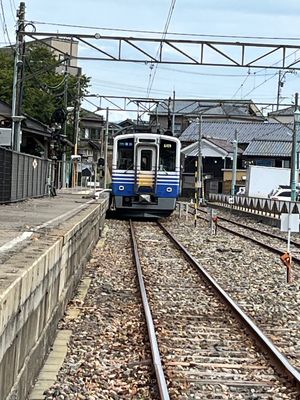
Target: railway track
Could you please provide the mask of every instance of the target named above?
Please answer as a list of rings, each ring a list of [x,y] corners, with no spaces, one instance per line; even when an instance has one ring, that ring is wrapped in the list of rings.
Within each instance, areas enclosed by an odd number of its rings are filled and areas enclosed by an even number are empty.
[[[146,289],[142,289],[142,293],[147,294],[148,300],[145,313],[150,319],[147,323],[150,338],[157,332],[157,343],[152,344],[154,365],[156,370],[162,399],[298,399],[299,392],[295,385],[300,383],[299,372],[292,367],[286,359],[226,294],[205,271],[201,269],[194,258],[188,254],[178,242],[175,248],[171,233],[164,232],[153,222],[132,224],[134,250],[137,267],[141,267],[140,278],[144,277]],[[258,350],[257,342],[264,351]],[[158,349],[163,360],[159,360]],[[151,321],[150,309],[153,316]]]
[[[218,216],[218,227],[228,232],[238,236],[247,240],[249,240],[267,250],[280,256],[282,256],[287,250],[287,238],[280,235],[265,231],[236,221],[231,219],[220,216]],[[300,266],[300,243],[296,240],[290,240],[290,253],[291,251],[293,261]],[[207,211],[201,210],[203,209],[198,209],[197,218],[207,221]],[[299,279],[300,275],[300,271],[296,270],[293,277]],[[194,211],[190,211],[191,214],[194,214]]]
[[[201,219],[195,228],[194,219],[180,220],[174,216],[173,220],[164,222],[169,228],[184,244],[197,260],[205,264],[207,269],[230,295],[258,325],[288,359],[294,367],[300,370],[300,333],[299,329],[300,285],[299,279],[294,279],[292,283],[287,284],[286,270],[274,252],[261,251],[261,246],[253,245],[247,238],[254,234],[249,231],[245,238],[218,230],[217,235],[211,235],[207,221]],[[291,271],[296,278],[299,273],[299,267],[296,262]],[[268,242],[272,244],[271,237]]]

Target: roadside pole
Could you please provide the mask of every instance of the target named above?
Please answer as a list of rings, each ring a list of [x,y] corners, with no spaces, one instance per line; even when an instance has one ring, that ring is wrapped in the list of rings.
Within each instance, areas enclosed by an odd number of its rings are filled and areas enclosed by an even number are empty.
[[[81,73],[81,69],[82,68],[78,69],[77,82],[77,96],[75,104],[75,109],[74,130],[74,154],[73,175],[72,186],[75,187],[78,185],[78,146],[79,134],[80,112],[80,93],[81,85],[80,81]]]
[[[104,189],[106,189],[107,184],[108,166],[107,158],[108,150],[108,140],[109,122],[109,109],[107,106],[106,111],[106,124],[105,131],[104,150]]]
[[[238,131],[236,128],[235,132],[235,136],[233,142],[233,156],[232,175],[232,179],[231,192],[231,196],[234,196],[235,194],[236,179],[237,167],[237,158],[238,140]]]
[[[23,84],[24,58],[24,34],[20,33],[20,32],[24,31],[25,25],[25,3],[21,1],[19,10],[17,12],[18,21],[17,22],[16,38],[13,79],[12,98],[12,148],[16,151],[20,152],[21,136],[21,123],[24,118],[20,115],[21,113],[22,89]]]
[[[198,178],[198,163],[196,159],[195,161],[195,184],[194,201],[194,225],[196,228],[197,224],[197,210],[199,198],[198,197],[198,187],[199,183]]]
[[[287,271],[287,283],[291,283],[293,281],[292,276],[292,256],[290,248],[291,232],[299,232],[299,214],[294,214],[292,213],[295,203],[291,201],[288,208],[288,213],[282,213],[280,217],[281,223],[281,231],[287,232],[287,250],[280,258],[283,263],[286,267]]]
[[[291,201],[296,201],[296,193],[297,173],[297,136],[298,126],[300,122],[300,112],[298,109],[298,93],[295,93],[295,101],[294,122],[293,137],[292,144],[291,165]]]

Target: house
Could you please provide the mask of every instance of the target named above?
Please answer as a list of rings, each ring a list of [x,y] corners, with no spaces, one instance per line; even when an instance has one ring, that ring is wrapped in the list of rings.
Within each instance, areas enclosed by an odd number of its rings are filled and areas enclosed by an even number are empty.
[[[67,72],[67,73],[72,75],[77,76],[81,68],[77,66],[78,46],[78,41],[71,39],[65,38],[49,37],[47,38],[43,38],[38,41],[29,42],[29,44],[33,44],[37,43],[38,44],[43,43],[51,50],[53,54],[57,59],[62,61],[65,60],[68,54],[71,58],[67,61],[66,65],[59,65],[56,70],[59,73],[63,73]]]
[[[284,124],[290,124],[294,122],[295,105],[294,107],[294,105],[280,110],[279,110],[268,113],[268,120],[271,122],[278,122]]]
[[[205,193],[221,193],[228,188],[224,186],[224,181],[223,177],[224,171],[232,168],[232,162],[234,149],[232,143],[226,140],[207,137],[203,137],[200,146],[202,165],[202,178]],[[191,196],[195,189],[195,178],[196,164],[199,160],[198,156],[199,152],[199,140],[182,149],[182,153],[183,157],[182,162],[183,167],[182,178],[182,195],[185,197]],[[244,151],[238,147],[237,152],[239,157],[237,165],[238,169],[237,178],[237,185],[244,186],[245,172],[242,168],[240,157]]]
[[[245,165],[249,164],[273,167],[280,167],[291,168],[291,162],[292,144],[293,136],[293,124],[290,124],[274,130],[261,136],[255,137],[249,144],[243,153],[243,157]],[[297,154],[299,154],[299,136],[298,141]],[[298,161],[298,169],[299,167],[299,159]]]
[[[250,100],[241,100],[237,101],[229,100],[205,100],[199,99],[195,100],[181,99],[176,99],[175,101],[168,99],[170,100],[161,101],[150,115],[150,125],[154,134],[159,128],[162,134],[163,133],[171,128],[174,116],[174,130],[175,136],[179,136],[189,125],[191,121],[201,116],[203,121],[243,121],[248,122],[259,121],[263,121],[266,119],[256,105]]]
[[[228,192],[230,187],[228,180],[228,171],[232,169],[232,143],[235,137],[235,132],[237,132],[238,142],[238,158],[237,167],[239,171],[237,184],[242,185],[246,175],[245,171],[249,165],[259,165],[281,167],[290,167],[293,126],[267,122],[232,122],[234,121],[221,122],[203,121],[200,127],[200,123],[193,122],[179,137],[183,146],[182,153],[184,157],[183,170],[183,192],[191,190],[191,180],[195,173],[195,161],[198,156],[198,145],[199,135],[201,132],[203,147],[202,153],[203,161],[203,173],[205,180],[205,191],[215,193]],[[212,145],[216,146],[212,154]]]
[[[78,153],[81,157],[81,162],[82,170],[84,170],[88,177],[88,169],[93,174],[94,167],[100,158],[104,156],[104,117],[88,110],[81,108],[80,113],[80,132],[78,140]]]
[[[39,121],[24,114],[24,119],[21,124],[22,137],[21,146],[21,151],[25,153],[38,156],[47,158],[49,155],[49,146],[52,139],[52,132],[50,128],[44,124]],[[12,121],[11,119],[12,111],[11,107],[7,103],[0,100],[0,128],[5,128],[10,134],[7,141],[1,142],[3,135],[0,134],[0,145],[8,147],[12,147],[12,132],[11,134]]]

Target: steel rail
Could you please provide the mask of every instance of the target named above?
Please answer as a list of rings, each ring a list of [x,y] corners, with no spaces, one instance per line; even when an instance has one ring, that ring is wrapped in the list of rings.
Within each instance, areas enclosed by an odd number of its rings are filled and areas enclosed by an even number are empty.
[[[162,366],[154,325],[150,307],[149,304],[144,283],[142,270],[140,262],[138,250],[137,243],[134,231],[132,220],[130,220],[130,230],[133,249],[134,257],[134,261],[136,266],[138,277],[140,291],[143,304],[144,311],[147,327],[151,349],[153,363],[160,394],[160,400],[170,400],[166,381]]]
[[[246,235],[242,233],[229,228],[218,224],[218,228],[222,229],[228,232],[245,239],[249,240],[258,245],[268,250],[273,253],[277,254],[280,256],[282,255],[286,252],[273,246],[267,244],[255,238]],[[298,263],[299,265],[300,263],[300,257],[293,255],[292,257],[293,261]],[[207,221],[205,217],[198,214],[196,218],[202,219]],[[294,246],[300,247],[300,246],[297,242],[297,244],[293,241],[291,241],[291,244],[296,245]],[[277,237],[275,234],[274,238],[279,239],[285,241],[285,239],[280,237]],[[258,232],[262,234],[268,235],[268,233],[262,232],[257,229]],[[248,229],[248,227],[247,227],[243,225],[243,228]],[[234,224],[235,224],[235,222],[227,221],[230,222]],[[250,230],[254,229],[256,228],[249,228]]]
[[[260,233],[260,234],[268,236],[282,241],[287,242],[287,239],[279,235],[275,234],[271,232],[266,232],[254,227],[248,226],[242,223],[235,221],[233,221],[227,218],[218,216],[218,219],[222,221],[228,222],[230,223],[246,229],[248,229],[254,232]],[[293,240],[292,240],[289,242],[295,246],[300,248],[300,243],[297,242]],[[207,212],[198,208],[197,211],[199,211],[203,213],[205,213]]]
[[[174,237],[170,231],[159,222],[156,222],[162,230],[183,253],[188,261],[194,266],[201,275],[218,295],[225,302],[249,332],[251,333],[255,340],[259,342],[263,350],[267,352],[269,356],[281,371],[291,379],[297,386],[300,394],[300,373],[292,366],[284,355],[279,352],[270,339],[269,340],[256,324],[244,312],[210,275],[198,262],[182,244]]]

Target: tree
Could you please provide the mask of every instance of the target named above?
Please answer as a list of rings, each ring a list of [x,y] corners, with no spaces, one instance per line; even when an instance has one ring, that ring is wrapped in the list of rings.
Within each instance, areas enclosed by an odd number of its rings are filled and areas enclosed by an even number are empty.
[[[48,125],[51,123],[51,117],[55,110],[59,108],[64,108],[64,91],[67,86],[68,100],[67,106],[74,106],[77,99],[77,85],[78,79],[80,79],[80,97],[87,93],[90,78],[83,75],[79,78],[72,75],[65,76],[64,73],[57,72],[57,68],[63,63],[57,60],[53,54],[45,45],[36,42],[30,43],[26,47],[23,66],[24,70],[23,75],[23,85],[22,112]],[[0,51],[0,99],[10,104],[12,99],[12,91],[14,56],[11,48],[7,48]],[[65,84],[66,79],[69,81]]]
[[[11,52],[11,51],[4,50],[0,51],[0,99],[10,104],[11,102],[12,93],[13,75],[13,56]]]

